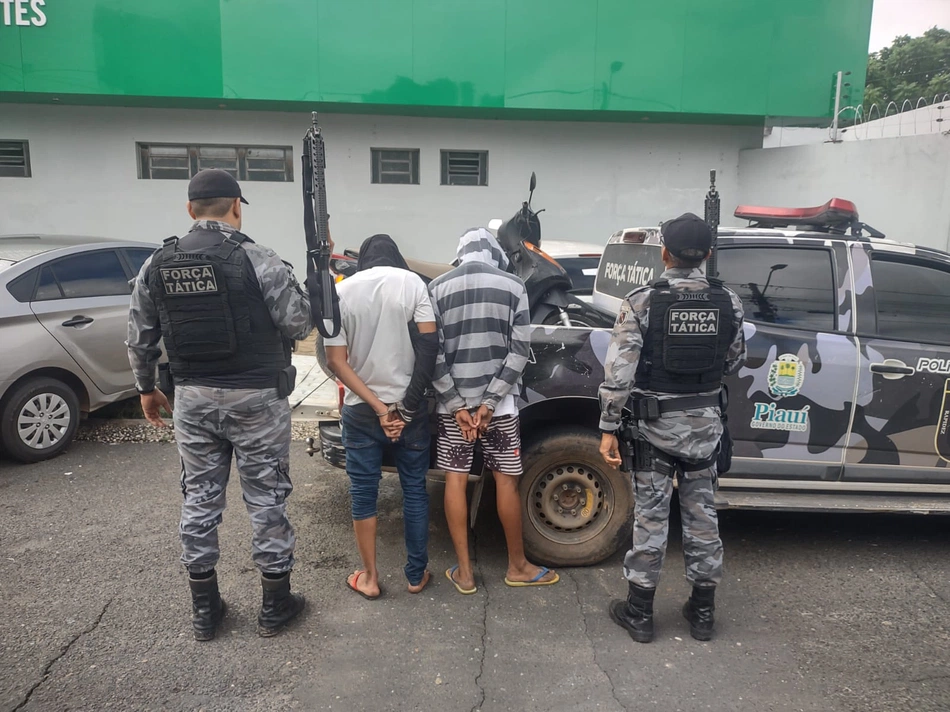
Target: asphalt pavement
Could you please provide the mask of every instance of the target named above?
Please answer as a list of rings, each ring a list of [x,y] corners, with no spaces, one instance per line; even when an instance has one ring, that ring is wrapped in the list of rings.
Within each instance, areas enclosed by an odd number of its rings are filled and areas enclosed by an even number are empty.
[[[380,555],[386,597],[368,602],[345,589],[344,577],[359,564],[352,538],[346,475],[305,454],[302,442],[293,447],[291,515],[299,536],[293,584],[309,598],[304,619],[274,639],[259,639],[255,625],[260,586],[248,552],[250,532],[235,475],[230,486],[231,503],[221,530],[220,586],[230,610],[217,640],[199,644],[192,639],[186,577],[178,562],[178,463],[174,444],[76,444],[61,458],[27,467],[0,460],[0,709],[51,712],[63,710],[465,710],[717,710],[950,710],[950,520],[914,516],[810,515],[726,512],[721,515],[728,573],[718,595],[717,636],[708,644],[692,640],[679,610],[687,592],[676,520],[657,600],[657,641],[646,646],[635,643],[606,616],[607,601],[626,592],[618,555],[596,567],[563,569],[558,585],[527,589],[506,588],[504,542],[488,501],[476,526],[477,595],[461,597],[443,576],[453,559],[442,510],[442,485],[431,482],[431,584],[420,596],[405,591],[400,494],[396,476],[384,476],[380,500]]]

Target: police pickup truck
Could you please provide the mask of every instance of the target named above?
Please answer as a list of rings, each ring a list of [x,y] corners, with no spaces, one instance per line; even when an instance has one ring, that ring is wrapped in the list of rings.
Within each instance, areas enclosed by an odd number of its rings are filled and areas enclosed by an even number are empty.
[[[728,416],[735,449],[731,470],[720,478],[717,507],[742,508],[950,513],[950,254],[862,234],[873,230],[859,222],[856,207],[838,198],[816,208],[794,209],[739,207],[734,215],[749,226],[718,229],[718,276],[743,299],[748,361],[738,373],[726,379],[730,397]],[[520,398],[525,472],[521,482],[526,550],[536,560],[550,565],[594,565],[629,543],[632,497],[628,475],[605,466],[599,454],[597,389],[602,381],[610,329],[535,326]],[[658,228],[621,229],[609,238],[599,265],[592,298],[595,306],[615,314],[625,294],[662,274]],[[332,464],[343,467],[344,456],[337,422],[320,425],[322,454]],[[481,473],[477,458],[472,474]]]

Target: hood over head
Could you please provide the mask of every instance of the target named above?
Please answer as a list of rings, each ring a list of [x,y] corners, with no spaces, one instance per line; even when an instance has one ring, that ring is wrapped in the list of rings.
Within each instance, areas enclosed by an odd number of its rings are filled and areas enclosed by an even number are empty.
[[[505,253],[496,239],[487,228],[473,228],[468,230],[461,236],[458,247],[457,256],[460,263],[471,261],[477,261],[506,271],[510,262]]]
[[[364,240],[359,251],[357,270],[361,271],[380,266],[393,267],[410,270],[398,247],[392,238],[385,234],[376,234]]]

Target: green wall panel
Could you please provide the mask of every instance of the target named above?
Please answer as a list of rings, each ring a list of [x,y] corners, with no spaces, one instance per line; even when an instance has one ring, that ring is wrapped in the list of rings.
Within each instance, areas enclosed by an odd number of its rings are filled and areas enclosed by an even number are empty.
[[[318,6],[316,2],[302,3],[297,0],[267,0],[267,13],[262,15],[262,0],[230,0],[221,4],[221,17],[223,97],[230,99],[257,99],[281,101],[313,101],[319,98],[319,64],[315,31],[319,24]]]
[[[651,0],[599,0],[597,24],[598,30],[594,75],[595,95],[595,108],[603,110],[673,112],[680,111],[684,54],[682,46],[687,0],[667,0],[662,3]]]
[[[23,76],[21,40],[20,33],[13,31],[9,28],[0,26],[0,91],[19,92],[25,92]]]
[[[835,0],[827,3],[788,3],[781,6],[780,20],[775,27],[775,47],[811,48],[811,53],[798,51],[794,52],[773,52],[768,101],[768,106],[774,116],[789,115],[818,116],[831,115],[832,77],[837,70],[853,72],[848,79],[853,86],[852,101],[860,103],[867,71],[866,52],[858,57],[858,49],[865,46],[870,33],[871,12],[867,0]],[[812,77],[826,71],[824,96],[815,88]],[[807,64],[808,71],[802,72],[802,62]]]
[[[95,0],[47,0],[45,26],[0,26],[0,101],[49,101],[169,105],[174,101],[227,102],[227,106],[317,107],[393,113],[498,112],[498,117],[528,112],[640,115],[651,120],[671,120],[677,115],[828,117],[833,72],[850,69],[855,99],[863,89],[872,0],[477,0]]]
[[[681,110],[691,112],[709,110],[719,113],[757,114],[767,94],[773,45],[773,33],[777,4],[769,0],[720,0],[714,3],[701,0],[690,0],[683,29],[683,68]],[[810,71],[808,63],[802,60],[802,72]],[[823,81],[824,77],[815,76],[814,80]],[[716,28],[714,35],[709,28]]]
[[[589,110],[593,108],[593,75],[596,47],[597,3],[572,0],[509,0],[507,4],[505,65],[506,69],[505,105],[514,108],[551,108]]]
[[[415,91],[427,106],[505,107],[505,32],[506,0],[481,0],[477,3],[463,0],[415,0],[412,7],[413,33],[413,79]]]

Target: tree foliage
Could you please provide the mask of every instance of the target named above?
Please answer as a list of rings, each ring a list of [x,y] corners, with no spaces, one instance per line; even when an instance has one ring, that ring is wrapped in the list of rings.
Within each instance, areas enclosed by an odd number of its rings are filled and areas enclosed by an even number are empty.
[[[895,101],[899,108],[906,99],[916,105],[918,98],[925,97],[930,104],[937,94],[950,93],[950,32],[935,26],[925,32],[922,36],[913,38],[907,35],[897,37],[891,46],[869,55],[866,87],[863,102],[866,110],[875,102],[882,111],[890,101]]]

